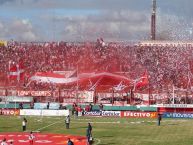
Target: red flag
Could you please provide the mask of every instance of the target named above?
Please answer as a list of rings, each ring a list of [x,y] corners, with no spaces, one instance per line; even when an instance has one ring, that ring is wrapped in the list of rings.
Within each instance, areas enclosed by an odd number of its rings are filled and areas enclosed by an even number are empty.
[[[23,61],[20,61],[19,64],[19,71],[18,69],[19,73],[20,77],[19,75],[20,80],[24,80],[25,73],[25,69],[24,66]]]
[[[19,83],[19,81],[24,79],[24,66],[22,61],[21,61],[17,64],[9,62],[9,72],[8,77],[9,75],[9,80],[17,80]]]
[[[143,76],[136,80],[135,79],[134,88],[136,89],[137,88],[141,88],[148,85],[149,84],[148,75],[147,71],[145,71],[143,75]]]

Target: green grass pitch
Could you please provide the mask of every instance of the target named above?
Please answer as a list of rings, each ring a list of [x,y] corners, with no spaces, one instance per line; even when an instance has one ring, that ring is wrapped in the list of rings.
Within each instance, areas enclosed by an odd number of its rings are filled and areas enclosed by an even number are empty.
[[[28,120],[27,125],[27,131],[39,131],[43,133],[51,133],[68,134],[85,136],[86,134],[87,123],[91,122],[93,129],[94,145],[193,145],[193,120],[189,119],[162,119],[161,126],[157,126],[157,120],[155,119],[118,118],[83,117],[80,117],[76,119],[72,117],[71,119],[70,130],[65,129],[65,125],[64,121],[65,117],[32,117],[26,116],[27,120]],[[23,117],[13,116],[0,116],[0,132],[22,132],[22,121]]]

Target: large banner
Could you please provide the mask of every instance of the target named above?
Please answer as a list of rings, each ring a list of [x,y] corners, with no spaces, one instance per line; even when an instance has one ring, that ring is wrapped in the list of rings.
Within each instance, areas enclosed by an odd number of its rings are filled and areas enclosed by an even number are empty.
[[[94,95],[94,91],[80,91],[82,92],[78,92],[78,98],[79,102],[93,102]]]
[[[18,91],[18,96],[52,96],[52,95],[51,91]]]
[[[138,105],[142,104],[140,105],[144,104],[148,104],[149,98],[150,97],[149,94],[135,93],[134,94],[133,103],[137,105]]]
[[[20,114],[20,110],[18,109],[1,109],[0,111],[0,115],[19,115]]]
[[[112,94],[113,96],[113,100],[115,105],[123,105],[127,103],[127,101],[124,96],[128,96],[128,94],[126,93],[113,93],[115,94],[109,93],[97,93],[98,101],[98,103],[108,104],[112,104]]]
[[[85,102],[89,103],[93,102],[94,95],[94,91],[77,91],[79,92],[73,91],[68,91],[64,92],[65,91],[61,92],[61,97],[63,98],[63,102],[66,103],[74,103],[72,102],[85,103]]]
[[[4,89],[0,89],[0,96],[6,96],[6,90]]]
[[[157,118],[157,112],[142,112],[128,111],[122,111],[121,113],[121,117],[136,118]]]

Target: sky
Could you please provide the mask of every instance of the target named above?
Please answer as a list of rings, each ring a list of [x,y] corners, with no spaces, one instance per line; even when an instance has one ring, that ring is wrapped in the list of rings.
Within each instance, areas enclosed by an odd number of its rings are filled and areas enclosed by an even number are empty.
[[[46,41],[74,41],[96,41],[96,39],[101,37],[106,41],[125,41],[146,40],[150,39],[151,10],[152,0],[0,0],[0,40],[7,40],[26,41],[30,42],[35,41],[39,42]],[[159,40],[192,40],[193,36],[192,32],[193,24],[193,0],[157,0],[156,37]]]

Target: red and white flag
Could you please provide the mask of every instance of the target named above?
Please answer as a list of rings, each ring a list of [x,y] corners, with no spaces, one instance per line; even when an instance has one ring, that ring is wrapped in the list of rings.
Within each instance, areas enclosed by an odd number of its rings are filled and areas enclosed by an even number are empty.
[[[64,84],[73,83],[77,81],[77,77],[72,77],[66,78],[64,74],[60,74],[51,72],[37,72],[37,73],[29,79],[32,81],[47,83],[62,84]]]
[[[149,83],[148,75],[147,71],[145,71],[142,77],[138,78],[139,79],[134,80],[134,90],[140,88],[141,88],[148,85]]]
[[[19,81],[24,79],[24,74],[25,70],[24,72],[24,66],[22,61],[21,61],[17,64],[13,62],[9,62],[9,70],[8,74],[9,80],[17,80],[19,83]]]

